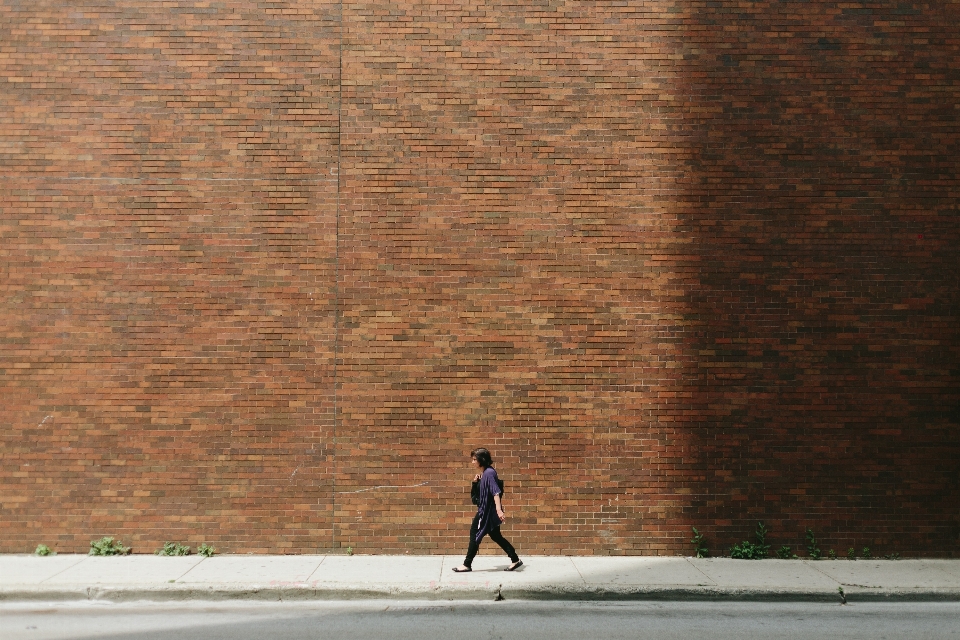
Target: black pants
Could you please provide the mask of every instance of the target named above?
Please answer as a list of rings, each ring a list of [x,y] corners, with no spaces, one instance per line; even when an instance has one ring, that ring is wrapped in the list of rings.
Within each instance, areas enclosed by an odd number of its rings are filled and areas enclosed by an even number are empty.
[[[476,536],[479,526],[479,513],[473,518],[470,534],[470,541],[467,554],[463,564],[466,567],[471,568],[474,559],[478,552],[480,545],[476,540]],[[520,560],[514,548],[502,535],[499,526],[490,530],[487,535],[503,549],[513,563]]]

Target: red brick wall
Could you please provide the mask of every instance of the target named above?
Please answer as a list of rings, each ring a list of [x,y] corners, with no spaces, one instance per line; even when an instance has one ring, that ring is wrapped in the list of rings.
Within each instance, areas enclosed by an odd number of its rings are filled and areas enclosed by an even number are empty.
[[[41,540],[65,550],[83,550],[94,536],[118,534],[148,553],[162,540],[219,541],[223,549],[296,551],[318,547],[332,536],[330,489],[323,476],[332,452],[337,153],[339,89],[339,12],[323,4],[168,3],[144,2],[3,3],[0,7],[0,150],[2,161],[0,388],[3,462],[0,496],[3,502],[2,551],[23,551]]]
[[[0,5],[0,305],[1,551],[28,551],[41,541],[64,551],[82,551],[93,537],[116,534],[146,553],[168,540],[212,543],[225,551],[459,553],[469,520],[467,450],[487,444],[508,487],[509,536],[523,553],[689,554],[690,526],[701,529],[716,554],[767,522],[772,544],[802,546],[805,527],[814,529],[824,549],[870,546],[877,553],[950,556],[960,541],[960,253],[960,34],[960,4],[911,2],[406,2],[152,3],[128,1]]]

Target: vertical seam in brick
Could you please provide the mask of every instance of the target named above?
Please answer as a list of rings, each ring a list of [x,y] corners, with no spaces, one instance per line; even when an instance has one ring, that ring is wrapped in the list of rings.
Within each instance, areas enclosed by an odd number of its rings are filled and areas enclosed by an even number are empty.
[[[333,466],[331,496],[331,548],[336,548],[336,500],[338,461],[337,443],[339,413],[338,396],[338,370],[340,314],[339,299],[339,267],[341,187],[342,114],[343,70],[342,58],[344,35],[344,21],[343,4],[342,0],[339,3],[339,44],[338,51],[337,158],[336,204],[335,221],[334,284],[334,334],[333,357],[333,444],[332,448]]]

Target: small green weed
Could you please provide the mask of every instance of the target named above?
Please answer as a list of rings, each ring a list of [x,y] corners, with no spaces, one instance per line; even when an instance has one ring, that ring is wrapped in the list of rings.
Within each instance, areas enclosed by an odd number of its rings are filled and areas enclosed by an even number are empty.
[[[162,549],[156,551],[154,555],[165,556],[186,556],[190,554],[190,546],[174,542],[165,542]]]
[[[809,557],[814,560],[818,560],[821,559],[822,555],[812,529],[808,528],[806,530],[806,545]]]
[[[845,605],[847,604],[844,590],[842,586],[841,586],[839,587],[838,588],[838,593],[841,600],[841,605]]]
[[[215,548],[206,544],[207,543],[203,543],[199,545],[197,551],[198,555],[207,558],[214,556],[216,552]]]
[[[57,555],[48,546],[43,544],[39,544],[36,548],[35,555],[40,556],[44,556]]]
[[[898,553],[891,553],[893,554],[883,555],[884,559],[889,560],[899,560],[900,558],[900,554]]]
[[[837,558],[837,554],[834,549],[830,549],[828,552],[828,556],[830,560],[836,560]]]
[[[131,552],[131,548],[123,546],[119,541],[115,541],[113,537],[104,537],[99,540],[91,541],[89,555],[96,556],[103,556],[126,555]]]
[[[847,551],[847,559],[850,560],[855,560],[856,558],[856,552],[854,548],[850,546]]]
[[[872,559],[872,553],[869,547],[864,547],[861,553],[861,557],[865,559]]]
[[[353,548],[351,547],[347,547],[346,552],[346,553],[348,556],[352,556],[353,554]]]
[[[731,558],[738,559],[746,559],[750,560],[757,559],[764,559],[768,556],[770,545],[766,543],[765,538],[768,530],[762,522],[759,522],[755,534],[757,542],[744,541],[734,546],[731,550]]]
[[[776,552],[776,557],[779,559],[791,559],[791,557],[795,557],[791,552],[791,547],[787,545],[783,545]]]
[[[709,551],[705,544],[705,537],[698,531],[696,527],[692,527],[694,535],[693,539],[691,541],[695,548],[695,553],[697,558],[705,558],[709,556]]]

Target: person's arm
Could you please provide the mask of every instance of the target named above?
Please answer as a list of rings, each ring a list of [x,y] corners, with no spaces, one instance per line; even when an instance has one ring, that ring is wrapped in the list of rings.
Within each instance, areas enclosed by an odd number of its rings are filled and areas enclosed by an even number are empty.
[[[501,522],[505,521],[506,517],[502,507],[501,498],[501,494],[495,494],[494,498],[497,514]]]

